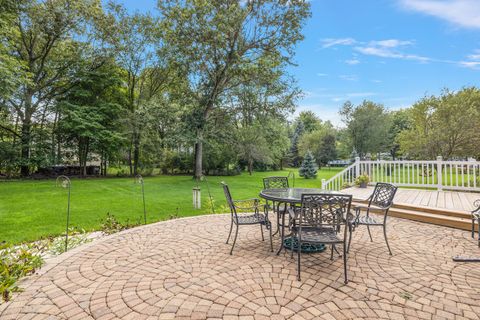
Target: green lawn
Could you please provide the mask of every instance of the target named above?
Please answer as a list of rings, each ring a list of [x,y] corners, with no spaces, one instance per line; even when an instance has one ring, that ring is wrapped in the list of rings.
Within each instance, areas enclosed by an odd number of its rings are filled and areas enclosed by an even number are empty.
[[[66,215],[66,205],[67,193],[65,189],[55,187],[55,180],[29,181],[0,182],[0,240],[15,243],[36,240],[45,236],[61,234],[64,230]],[[141,221],[143,212],[140,186],[134,184],[132,178],[111,178],[93,179],[72,179],[71,210],[71,225],[88,230],[98,229],[107,212],[112,214],[122,221]],[[192,188],[196,185],[190,176],[157,176],[145,178],[145,194],[147,206],[148,223],[170,218],[178,212],[178,216],[189,216],[210,213],[207,186],[205,182],[200,183],[202,194],[202,210],[194,210],[192,203]],[[233,197],[237,199],[256,197],[262,188],[262,178],[274,175],[286,176],[290,171],[254,173],[251,177],[247,174],[230,177],[207,177],[217,212],[226,205],[220,182],[224,181],[229,184]],[[324,169],[319,172],[317,179],[309,180],[298,177],[297,170],[293,170],[296,174],[295,187],[321,187],[321,179],[331,177],[342,169]]]

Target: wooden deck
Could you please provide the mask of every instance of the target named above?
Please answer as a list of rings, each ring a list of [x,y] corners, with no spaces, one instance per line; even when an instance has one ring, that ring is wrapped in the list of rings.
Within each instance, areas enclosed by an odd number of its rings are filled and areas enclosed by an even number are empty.
[[[390,216],[422,222],[466,230],[471,230],[471,215],[470,211],[474,208],[473,203],[475,200],[480,198],[480,193],[466,192],[444,191],[399,188],[395,197],[393,206],[389,212]],[[352,187],[352,188],[343,189],[342,192],[353,195],[354,202],[364,202],[370,195],[373,191],[373,187],[363,188]]]
[[[474,209],[473,202],[478,199],[480,199],[480,193],[468,192],[444,191],[399,188],[395,197],[394,203],[400,205],[402,204],[417,207],[425,207],[442,210],[442,209],[469,212]],[[373,187],[366,188],[352,187],[341,191],[353,195],[354,200],[364,200],[368,198],[373,191]]]

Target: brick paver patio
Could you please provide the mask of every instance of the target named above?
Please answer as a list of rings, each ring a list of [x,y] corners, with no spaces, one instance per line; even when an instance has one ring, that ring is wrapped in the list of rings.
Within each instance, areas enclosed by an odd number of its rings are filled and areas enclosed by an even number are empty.
[[[343,284],[342,259],[329,260],[329,252],[313,255],[303,255],[302,283],[296,281],[295,260],[288,254],[275,255],[268,250],[268,241],[261,242],[259,226],[241,227],[234,256],[229,255],[230,246],[225,244],[229,224],[228,215],[210,215],[164,222],[133,229],[99,240],[82,248],[78,248],[51,261],[36,275],[24,282],[25,291],[9,303],[0,306],[0,319],[57,319],[162,319],[173,318],[196,319],[214,318],[277,319],[480,319],[480,264],[454,263],[451,258],[455,253],[480,256],[480,252],[468,232],[392,218],[389,222],[390,242],[394,256],[389,256],[379,228],[373,229],[374,242],[370,244],[364,228],[358,229],[354,236],[348,264],[350,279],[348,286]],[[278,247],[279,240],[275,238],[274,246]]]

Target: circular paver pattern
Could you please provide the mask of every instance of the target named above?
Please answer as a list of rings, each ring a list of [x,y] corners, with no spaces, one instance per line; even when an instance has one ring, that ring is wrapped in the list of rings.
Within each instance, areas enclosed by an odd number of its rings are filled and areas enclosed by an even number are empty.
[[[262,243],[259,226],[241,226],[237,243],[233,255],[229,255],[230,245],[225,244],[230,222],[228,215],[210,215],[191,218],[172,220],[133,229],[105,238],[67,253],[49,262],[38,275],[33,276],[22,284],[25,290],[12,301],[0,306],[1,319],[204,319],[209,318],[230,319],[480,319],[480,265],[473,263],[454,263],[451,259],[452,255],[462,254],[480,257],[480,251],[468,232],[392,218],[388,221],[388,233],[393,256],[388,255],[381,228],[372,228],[374,242],[370,242],[365,229],[361,227],[355,231],[348,262],[349,284],[343,284],[343,260],[337,255],[330,261],[330,250],[317,254],[302,254],[302,281],[296,281],[296,257],[291,258],[289,251],[278,256],[269,251],[268,236]],[[274,237],[274,247],[278,248],[279,238]]]

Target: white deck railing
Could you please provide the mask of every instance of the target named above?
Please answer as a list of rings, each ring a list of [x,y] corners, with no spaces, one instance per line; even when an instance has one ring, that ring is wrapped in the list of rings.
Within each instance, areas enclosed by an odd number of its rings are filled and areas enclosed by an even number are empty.
[[[354,163],[333,177],[327,180],[322,180],[322,188],[332,190],[339,190],[343,188],[354,184],[356,178],[361,174],[365,174],[369,176],[371,185],[380,182],[385,182],[392,183],[398,186],[405,186],[429,188],[455,190],[461,190],[480,191],[480,162],[476,161],[443,161],[441,157],[437,157],[437,160],[428,161],[430,160],[410,161],[403,160],[393,161],[370,161],[357,159]]]

